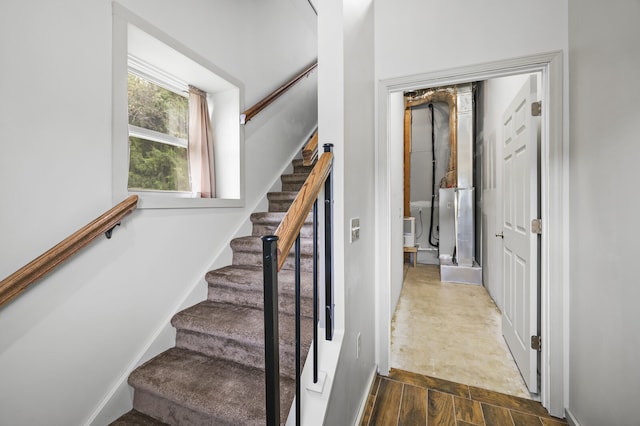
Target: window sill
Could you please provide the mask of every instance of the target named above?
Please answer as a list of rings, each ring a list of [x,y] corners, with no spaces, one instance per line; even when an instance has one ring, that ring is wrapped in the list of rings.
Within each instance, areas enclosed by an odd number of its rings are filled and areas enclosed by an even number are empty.
[[[129,195],[139,195],[138,209],[173,209],[196,208],[233,208],[244,207],[244,199],[205,198],[198,198],[182,197],[175,195],[160,195],[156,193],[134,192],[130,192]]]

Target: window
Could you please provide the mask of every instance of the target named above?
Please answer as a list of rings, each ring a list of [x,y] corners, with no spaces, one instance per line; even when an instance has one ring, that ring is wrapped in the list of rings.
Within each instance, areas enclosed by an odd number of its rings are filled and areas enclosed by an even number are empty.
[[[243,147],[240,121],[242,84],[211,63],[120,5],[113,3],[113,200],[117,203],[131,194],[139,195],[139,208],[242,207],[243,203],[243,182],[242,169]],[[210,148],[208,154],[198,154],[194,148],[194,140],[205,140]],[[208,165],[212,166],[209,181],[203,178]],[[210,133],[204,138],[202,129],[210,129]]]
[[[188,130],[189,110],[187,95],[164,88],[130,68],[128,75],[129,170],[128,175],[128,190],[146,190],[191,192],[191,188],[188,163]]]

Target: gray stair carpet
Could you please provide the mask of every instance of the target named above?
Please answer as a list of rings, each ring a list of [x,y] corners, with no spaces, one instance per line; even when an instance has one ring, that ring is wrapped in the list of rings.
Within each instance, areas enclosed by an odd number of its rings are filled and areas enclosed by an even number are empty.
[[[261,425],[265,423],[264,321],[263,302],[262,236],[274,233],[311,169],[302,165],[301,160],[293,160],[294,173],[281,176],[283,192],[268,193],[269,211],[251,214],[252,235],[234,239],[230,243],[233,253],[232,265],[208,272],[205,278],[208,284],[208,299],[177,313],[170,322],[176,330],[176,343],[174,347],[156,356],[133,371],[127,380],[134,390],[133,410],[118,418],[112,425]],[[282,270],[278,273],[281,398],[281,422],[285,422],[295,394],[295,281],[294,260],[292,255],[287,258]],[[313,278],[312,273],[313,241],[312,217],[310,213],[301,232],[301,346],[303,363],[310,346],[313,332]]]

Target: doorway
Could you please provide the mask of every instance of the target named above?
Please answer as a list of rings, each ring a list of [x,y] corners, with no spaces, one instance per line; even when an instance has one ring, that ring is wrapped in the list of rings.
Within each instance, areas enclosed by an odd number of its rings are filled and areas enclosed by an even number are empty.
[[[538,217],[537,206],[539,202],[537,148],[539,141],[538,117],[526,110],[532,102],[538,101],[537,92],[541,79],[540,72],[495,78],[464,85],[422,89],[405,93],[404,148],[404,203],[405,221],[415,222],[415,232],[411,236],[404,230],[405,252],[407,240],[415,241],[419,268],[404,268],[402,293],[392,319],[391,366],[523,397],[538,399],[538,352],[521,343],[538,333],[538,251],[514,253],[510,223],[514,219],[501,217],[512,210],[517,223],[513,233],[537,244],[539,239],[523,225]],[[460,243],[472,246],[458,252],[468,251],[475,266],[477,280],[453,271],[457,264],[456,250]],[[454,222],[454,207],[459,205],[457,193],[470,190],[475,196],[473,209],[456,209]],[[523,266],[529,270],[532,278],[525,283],[519,282]],[[515,267],[501,262],[516,257]],[[530,209],[524,212],[520,207],[525,198]],[[461,113],[459,104],[466,100],[465,113]],[[459,224],[471,225],[463,234]],[[517,196],[503,196],[517,189]],[[524,294],[519,285],[532,289]],[[525,168],[524,160],[532,164],[532,168]],[[523,87],[527,90],[525,99],[521,93]],[[517,114],[509,109],[519,107]],[[517,155],[512,154],[516,145]]]
[[[565,207],[568,203],[566,183],[566,148],[563,136],[562,58],[560,53],[551,53],[403,78],[381,81],[379,87],[378,121],[379,125],[377,142],[378,154],[376,169],[377,197],[376,210],[378,258],[389,262],[378,262],[376,287],[378,304],[376,352],[380,374],[388,373],[390,365],[390,320],[401,290],[394,283],[394,278],[402,275],[402,206],[398,191],[399,180],[394,172],[402,163],[402,154],[390,148],[396,146],[397,122],[402,122],[402,93],[420,88],[465,83],[524,73],[541,72],[543,106],[543,119],[541,153],[541,215],[545,230],[541,238],[541,338],[543,342],[541,350],[541,402],[553,415],[564,416],[565,359],[566,351],[564,339],[565,327],[565,301],[567,263],[565,231],[567,220]],[[399,121],[396,115],[400,111]]]

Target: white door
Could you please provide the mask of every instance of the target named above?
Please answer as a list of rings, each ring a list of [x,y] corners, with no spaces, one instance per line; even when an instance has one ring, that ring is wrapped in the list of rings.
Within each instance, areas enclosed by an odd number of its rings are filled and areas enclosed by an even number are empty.
[[[531,105],[536,99],[536,78],[532,75],[520,90],[503,115],[502,149],[503,175],[503,221],[502,225],[503,239],[503,286],[504,304],[502,320],[503,335],[530,392],[538,393],[538,351],[531,348],[531,336],[538,335],[538,235],[531,232],[531,222],[538,217],[538,136],[539,118],[532,116]]]

